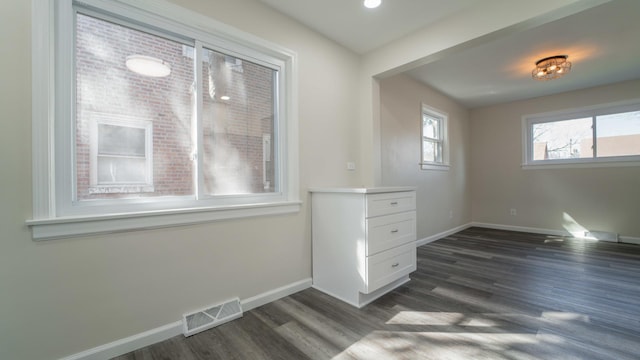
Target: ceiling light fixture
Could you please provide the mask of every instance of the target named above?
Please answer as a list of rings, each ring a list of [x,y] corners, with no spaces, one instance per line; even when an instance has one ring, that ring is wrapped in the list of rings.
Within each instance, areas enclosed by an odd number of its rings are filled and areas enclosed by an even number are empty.
[[[128,69],[132,71],[141,75],[152,77],[165,77],[171,74],[171,68],[167,62],[157,58],[143,55],[131,55],[126,58],[126,65]]]
[[[532,78],[538,80],[549,80],[558,78],[565,75],[570,72],[572,66],[571,62],[567,61],[568,55],[557,55],[550,57],[544,58],[536,62],[536,67],[532,71]]]
[[[376,8],[381,5],[381,0],[364,0],[364,6],[371,9]]]

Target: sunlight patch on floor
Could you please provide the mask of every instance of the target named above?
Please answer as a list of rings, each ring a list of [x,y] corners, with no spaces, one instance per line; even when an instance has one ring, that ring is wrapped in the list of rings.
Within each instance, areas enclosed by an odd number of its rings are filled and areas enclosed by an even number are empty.
[[[350,346],[341,353],[332,358],[333,360],[350,359],[434,359],[463,360],[483,358],[492,359],[513,359],[508,353],[515,352],[520,352],[510,348],[515,345],[539,344],[540,340],[536,334],[501,333],[427,332],[379,331],[374,331]],[[520,353],[519,359],[528,357]]]
[[[456,325],[482,327],[501,326],[501,323],[483,317],[482,314],[467,314],[452,312],[430,312],[408,311],[401,311],[385,323],[391,325]]]
[[[568,321],[576,321],[588,323],[590,322],[590,317],[587,315],[577,313],[563,312],[556,312],[544,311],[541,317],[545,319],[553,320]]]

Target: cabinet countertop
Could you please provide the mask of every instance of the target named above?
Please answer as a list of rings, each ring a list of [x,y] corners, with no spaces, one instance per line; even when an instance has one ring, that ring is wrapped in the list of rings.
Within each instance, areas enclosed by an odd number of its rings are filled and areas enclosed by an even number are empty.
[[[415,191],[417,187],[403,186],[391,186],[389,187],[321,187],[317,187],[309,188],[309,192],[326,193],[358,193],[365,194],[386,193],[406,191]]]

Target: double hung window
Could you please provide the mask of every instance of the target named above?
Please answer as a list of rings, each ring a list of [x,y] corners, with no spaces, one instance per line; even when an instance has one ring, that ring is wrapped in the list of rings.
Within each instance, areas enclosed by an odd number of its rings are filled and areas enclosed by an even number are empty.
[[[295,102],[295,55],[289,51],[245,35],[192,12],[167,3],[155,5],[145,1],[63,0],[41,0],[49,10],[45,16],[56,34],[49,46],[53,51],[39,50],[45,55],[56,54],[38,63],[38,49],[34,47],[34,74],[39,69],[53,73],[53,91],[43,95],[52,111],[47,120],[34,115],[34,175],[40,178],[34,187],[34,226],[55,224],[55,219],[98,218],[102,221],[126,214],[148,218],[159,214],[177,214],[171,222],[181,223],[180,214],[200,212],[199,218],[204,220],[296,211],[299,207],[297,196]],[[46,133],[47,146],[38,148],[35,141]],[[53,150],[52,156],[45,155],[47,147]],[[166,217],[156,222],[166,225]]]
[[[423,104],[422,108],[421,127],[421,165],[423,169],[446,169],[448,164],[447,159],[448,147],[447,138],[447,115]]]

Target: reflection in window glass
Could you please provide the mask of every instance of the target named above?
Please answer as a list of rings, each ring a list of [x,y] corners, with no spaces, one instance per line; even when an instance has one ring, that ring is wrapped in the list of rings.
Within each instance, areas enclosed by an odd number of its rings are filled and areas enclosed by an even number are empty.
[[[275,165],[277,153],[271,140],[275,138],[275,96],[277,71],[273,69],[208,49],[204,49],[203,64],[203,143],[204,147],[203,160],[204,192],[209,195],[225,195],[278,192]]]

